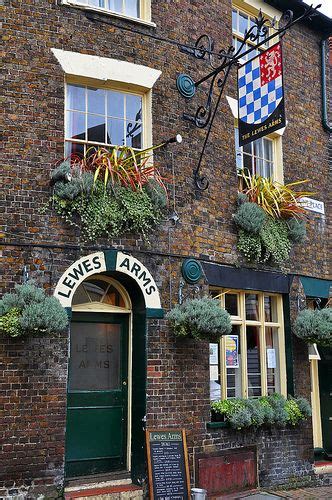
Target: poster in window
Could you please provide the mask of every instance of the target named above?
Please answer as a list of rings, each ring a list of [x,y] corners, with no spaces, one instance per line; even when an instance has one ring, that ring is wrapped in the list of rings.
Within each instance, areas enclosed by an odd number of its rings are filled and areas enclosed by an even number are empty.
[[[286,126],[284,101],[283,78],[282,52],[281,43],[279,42],[238,68],[238,114],[239,144],[242,146],[267,135]]]
[[[209,347],[210,351],[210,365],[218,365],[218,349],[219,345],[218,344],[210,343]]]
[[[239,336],[237,335],[228,335],[225,337],[226,343],[226,368],[238,368],[239,366]]]

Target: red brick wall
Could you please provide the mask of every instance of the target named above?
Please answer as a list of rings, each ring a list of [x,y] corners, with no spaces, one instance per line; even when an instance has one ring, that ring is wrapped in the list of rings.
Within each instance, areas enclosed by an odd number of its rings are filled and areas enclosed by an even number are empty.
[[[226,47],[231,39],[231,0],[216,0],[208,4],[194,0],[152,1],[152,17],[158,28],[146,27],[103,16],[111,24],[89,21],[81,10],[62,5],[54,0],[5,0],[3,10],[3,59],[6,70],[2,88],[5,131],[2,151],[4,199],[0,201],[5,221],[3,290],[7,291],[22,280],[22,266],[27,263],[32,278],[52,291],[63,271],[81,255],[91,253],[96,247],[80,242],[79,232],[66,224],[51,211],[40,213],[50,194],[49,179],[51,169],[63,154],[64,108],[64,74],[49,49],[57,48],[129,61],[163,70],[153,90],[153,132],[154,144],[179,132],[184,136],[182,146],[171,146],[155,155],[156,163],[168,177],[175,171],[175,206],[181,221],[174,227],[168,220],[155,232],[149,244],[130,235],[111,242],[99,240],[98,245],[128,250],[152,269],[161,293],[162,304],[165,309],[176,302],[182,258],[189,256],[225,264],[244,265],[236,250],[236,234],[232,219],[237,192],[232,114],[223,96],[202,166],[210,181],[210,188],[202,194],[193,188],[192,170],[196,167],[205,134],[182,119],[183,112],[193,112],[204,97],[201,90],[193,101],[187,101],[178,94],[174,83],[179,72],[201,77],[210,69],[207,65],[180,52],[176,46],[150,37],[155,35],[190,44],[203,32],[212,33],[217,43],[216,50]],[[1,348],[1,371],[5,408],[5,424],[1,479],[4,488],[20,487],[28,481],[62,484],[63,464],[67,341],[48,339],[40,350],[30,349],[34,341],[5,340]],[[169,331],[165,321],[159,321],[149,329],[148,362],[148,425],[172,425],[186,427],[191,461],[194,453],[204,449],[206,443],[215,450],[256,441],[255,435],[231,436],[225,431],[206,433],[205,424],[209,419],[208,348],[189,341],[177,342]],[[285,181],[310,178],[309,188],[317,192],[314,197],[327,203],[328,197],[328,135],[321,126],[321,104],[319,34],[300,25],[284,36],[286,108],[288,124],[283,139]],[[326,278],[331,267],[328,252],[328,218],[308,214],[308,241],[295,249],[285,271]],[[295,341],[296,351],[295,379],[297,392],[309,395],[307,350],[303,343]],[[293,450],[294,470],[307,471],[311,442],[309,431],[305,444],[294,439]],[[292,474],[290,468],[277,477],[265,476],[267,482],[283,482]],[[224,93],[235,97],[235,70]],[[260,458],[262,471],[267,469],[270,458],[263,453]],[[285,454],[282,467],[285,471],[289,455]],[[54,245],[59,248],[41,248],[38,244]],[[286,445],[288,438],[285,433],[282,443]],[[258,442],[269,442],[269,436]]]

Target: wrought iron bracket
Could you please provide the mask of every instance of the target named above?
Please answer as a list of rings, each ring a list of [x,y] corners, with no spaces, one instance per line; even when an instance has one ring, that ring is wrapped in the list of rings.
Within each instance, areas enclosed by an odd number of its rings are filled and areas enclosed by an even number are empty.
[[[232,45],[226,50],[214,51],[214,41],[207,33],[200,36],[193,47],[179,45],[179,51],[197,59],[206,61],[212,69],[208,74],[196,81],[188,74],[181,74],[177,76],[176,84],[179,94],[189,100],[195,96],[199,87],[205,82],[209,82],[209,87],[204,105],[199,105],[194,115],[184,113],[183,118],[201,129],[208,127],[197,167],[194,170],[194,179],[196,187],[202,191],[208,188],[209,182],[205,176],[200,174],[200,169],[211,130],[226,83],[232,67],[239,65],[242,58],[251,54],[259,48],[265,46],[271,40],[277,37],[282,38],[287,30],[296,24],[317,15],[317,10],[320,6],[307,5],[302,15],[295,19],[291,10],[284,12],[277,25],[276,18],[271,20],[264,17],[261,11],[255,19],[254,23],[246,33],[240,47],[236,50]],[[217,86],[219,92],[215,104],[213,103],[214,97],[214,91]],[[248,41],[252,45],[250,49],[242,51]]]

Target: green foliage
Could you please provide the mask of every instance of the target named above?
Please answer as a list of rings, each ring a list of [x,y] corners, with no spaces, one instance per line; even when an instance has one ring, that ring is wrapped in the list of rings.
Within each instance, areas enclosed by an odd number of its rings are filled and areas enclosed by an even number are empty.
[[[328,308],[320,310],[315,310],[307,309],[300,312],[297,317],[294,323],[294,333],[300,338],[309,343],[316,343],[319,345],[326,347],[332,347],[332,309]]]
[[[290,240],[294,243],[300,243],[304,241],[306,237],[306,225],[305,221],[296,219],[297,218],[292,218],[288,220],[287,219],[288,232],[288,236]]]
[[[249,262],[257,262],[261,261],[262,255],[262,245],[260,236],[256,234],[251,234],[241,229],[239,230],[237,248],[244,256]]]
[[[70,160],[64,160],[51,174],[51,180],[55,183],[59,181],[63,181],[61,182],[67,181],[68,183],[68,179],[71,174],[71,167]]]
[[[9,309],[9,311],[0,317],[0,331],[6,332],[8,336],[15,337],[20,336],[21,332],[20,319],[20,310],[16,307]]]
[[[199,340],[207,340],[214,342],[218,340],[222,334],[230,334],[232,329],[230,316],[225,310],[221,309],[219,303],[214,299],[205,296],[204,298],[187,300],[183,304],[175,306],[166,316],[174,330],[176,336],[181,337],[190,337]]]
[[[14,293],[6,293],[0,301],[0,329],[4,334],[12,337],[25,336],[31,334],[57,334],[63,332],[68,325],[68,319],[67,314],[56,297],[46,296],[45,291],[31,284],[25,284],[23,285],[16,285]]]
[[[134,191],[128,188],[119,186],[115,186],[111,189],[105,189],[101,182],[97,182],[93,190],[90,195],[81,195],[71,201],[62,199],[58,196],[54,196],[54,209],[60,215],[70,224],[81,228],[84,240],[92,241],[105,236],[109,238],[116,237],[126,232],[140,233],[147,239],[148,235],[152,230],[161,220],[166,199],[161,197],[160,192],[153,200],[149,195],[146,186],[141,190]],[[155,186],[150,189],[157,193]]]
[[[297,425],[311,415],[311,410],[309,402],[303,398],[290,398],[286,400],[284,397],[278,394],[274,394],[270,396],[266,396],[255,399],[247,399],[237,398],[213,402],[211,405],[213,419],[217,420],[223,417],[225,421],[229,422],[230,426],[235,429],[249,428],[251,427],[256,428],[264,426],[269,427],[283,427],[289,424],[293,426]]]
[[[261,241],[265,251],[264,261],[270,259],[277,264],[281,264],[288,260],[291,246],[288,236],[287,226],[285,221],[273,219],[272,217],[268,217],[263,227],[260,232]]]
[[[107,175],[109,181],[104,184],[89,171],[85,171],[82,166],[88,167],[88,159],[84,158],[81,163],[74,162],[71,167],[68,161],[64,162],[53,172],[52,177],[54,184],[54,193],[51,199],[52,205],[56,212],[66,220],[72,226],[81,227],[84,241],[93,241],[100,237],[117,237],[124,233],[129,232],[142,234],[145,239],[152,230],[160,221],[167,204],[167,194],[163,184],[159,178],[147,177],[152,167],[146,167],[140,178],[143,184],[140,189],[135,184],[135,189],[131,189],[131,183],[123,185]],[[96,153],[94,159],[98,161],[99,169],[101,159],[105,157]],[[135,177],[132,171],[130,177],[132,181]],[[124,165],[127,160],[123,157]],[[121,171],[125,168],[121,165]]]
[[[261,230],[264,223],[266,217],[264,210],[255,203],[247,202],[243,202],[239,207],[236,212],[233,216],[234,221],[238,227],[250,233],[257,234]]]

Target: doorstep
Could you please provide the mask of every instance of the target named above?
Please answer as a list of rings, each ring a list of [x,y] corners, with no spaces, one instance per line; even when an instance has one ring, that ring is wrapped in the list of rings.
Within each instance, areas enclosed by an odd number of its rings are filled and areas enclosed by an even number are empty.
[[[142,488],[132,483],[129,475],[126,472],[121,478],[121,474],[115,474],[111,476],[94,476],[87,478],[82,478],[68,481],[64,491],[64,496],[65,500],[86,500],[91,500],[130,499],[143,499],[143,492]]]
[[[315,474],[332,474],[332,461],[315,461],[314,464],[314,470]]]

